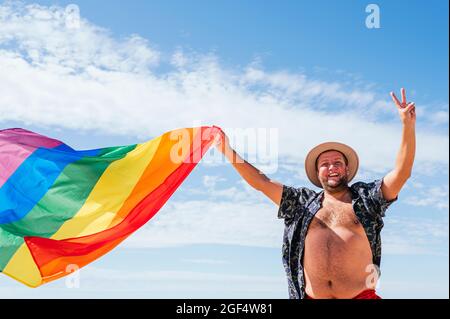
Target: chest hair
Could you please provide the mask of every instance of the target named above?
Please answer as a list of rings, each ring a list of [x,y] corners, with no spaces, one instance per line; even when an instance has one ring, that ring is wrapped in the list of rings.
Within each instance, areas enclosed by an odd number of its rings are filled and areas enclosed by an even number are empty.
[[[349,227],[354,226],[359,224],[358,219],[354,212],[351,201],[350,202],[330,201],[324,200],[323,204],[321,208],[316,214],[313,221],[313,226],[325,227],[329,228],[338,227]]]

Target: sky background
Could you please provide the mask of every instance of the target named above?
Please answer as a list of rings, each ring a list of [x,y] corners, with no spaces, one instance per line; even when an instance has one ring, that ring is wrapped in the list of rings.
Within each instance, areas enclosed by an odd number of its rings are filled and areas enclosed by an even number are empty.
[[[400,141],[401,123],[388,93],[406,87],[408,99],[417,103],[417,152],[413,175],[401,193],[398,201],[388,209],[382,234],[383,252],[378,293],[385,298],[448,298],[449,186],[448,1],[378,1],[381,26],[371,30],[365,25],[367,1],[225,1],[110,1],[0,1],[0,128],[22,127],[62,140],[78,150],[143,142],[175,128],[217,124],[223,128],[238,151],[272,178],[289,185],[311,187],[303,169],[304,159],[309,149],[321,142],[335,140],[351,145],[360,154],[361,166],[356,179],[368,182],[382,177],[393,167]],[[112,252],[79,271],[79,288],[68,288],[65,278],[33,290],[0,274],[0,298],[288,298],[287,284],[281,259],[283,222],[277,218],[277,207],[269,200],[246,185],[229,164],[212,149],[156,216]],[[255,150],[239,139],[244,129],[254,130],[276,130],[270,154]],[[82,18],[78,27],[68,24],[67,7],[76,3]]]

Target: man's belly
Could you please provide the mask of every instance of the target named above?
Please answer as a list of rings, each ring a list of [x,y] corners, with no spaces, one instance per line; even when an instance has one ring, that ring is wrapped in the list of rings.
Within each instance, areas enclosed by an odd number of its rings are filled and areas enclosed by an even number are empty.
[[[309,230],[306,238],[303,264],[304,268],[306,284],[306,293],[313,298],[352,298],[362,291],[374,287],[368,287],[366,282],[371,273],[367,271],[367,266],[372,264],[372,255],[370,246],[366,235],[362,227],[352,227],[351,229],[342,227],[328,228],[322,228],[318,227]]]

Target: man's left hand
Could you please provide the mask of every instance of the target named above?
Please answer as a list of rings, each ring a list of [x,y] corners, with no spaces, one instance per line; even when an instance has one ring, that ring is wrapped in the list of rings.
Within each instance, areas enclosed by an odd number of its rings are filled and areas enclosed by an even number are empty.
[[[391,92],[391,96],[394,102],[398,109],[399,115],[401,120],[404,125],[414,125],[416,120],[416,116],[415,103],[413,102],[409,102],[408,104],[406,97],[406,92],[404,88],[402,88],[401,91],[402,101],[399,101],[399,100],[394,93],[395,92]]]

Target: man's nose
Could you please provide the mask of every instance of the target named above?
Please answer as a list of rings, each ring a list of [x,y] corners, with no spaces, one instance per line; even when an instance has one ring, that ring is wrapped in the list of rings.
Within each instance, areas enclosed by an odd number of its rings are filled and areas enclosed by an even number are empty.
[[[332,173],[337,171],[337,168],[335,166],[331,165],[329,167],[329,173]]]

